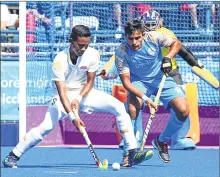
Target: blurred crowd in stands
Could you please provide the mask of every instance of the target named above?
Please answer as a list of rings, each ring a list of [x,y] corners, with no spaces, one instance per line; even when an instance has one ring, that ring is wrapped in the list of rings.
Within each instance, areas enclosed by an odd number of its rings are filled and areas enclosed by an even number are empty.
[[[27,23],[27,30],[36,30],[36,26],[43,32],[37,36],[34,34],[27,34],[27,43],[33,43],[37,37],[40,38],[40,42],[50,43],[55,42],[61,42],[62,38],[58,41],[53,41],[49,34],[55,32],[58,28],[63,31],[67,26],[67,21],[66,23],[68,17],[67,12],[68,11],[74,15],[74,8],[72,13],[70,10],[70,6],[69,2],[60,2],[55,6],[51,6],[52,3],[44,2],[36,2],[31,4],[27,9],[26,15]],[[134,3],[130,3],[119,4],[115,3],[117,4],[112,4],[112,19],[114,19],[112,22],[113,30],[116,30],[115,38],[121,38],[122,36],[123,27],[124,23],[132,18],[136,18],[143,14],[145,11],[155,8],[151,6],[153,5]],[[19,30],[19,10],[18,5],[20,4],[15,5],[5,4],[1,3],[1,39],[1,43],[18,43],[19,41],[18,33],[10,32],[4,33],[4,30]],[[208,30],[203,27],[199,24],[199,18],[205,18],[203,13],[203,17],[198,13],[199,4],[180,4],[179,11],[188,11],[191,16],[191,26],[190,30]],[[216,22],[217,18],[217,14],[219,14],[220,8],[220,4],[212,4],[211,9],[211,21],[209,30],[218,29],[220,28]],[[18,52],[18,48],[13,48],[2,47],[0,52]],[[55,15],[51,16],[51,9],[56,10]],[[64,34],[63,38],[65,38],[65,31]]]

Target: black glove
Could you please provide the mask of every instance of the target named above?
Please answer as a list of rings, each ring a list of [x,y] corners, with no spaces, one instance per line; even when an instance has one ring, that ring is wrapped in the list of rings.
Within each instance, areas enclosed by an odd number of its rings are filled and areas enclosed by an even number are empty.
[[[193,65],[199,67],[201,69],[205,68],[204,67],[203,65],[195,64],[197,65]]]
[[[162,63],[161,70],[166,74],[167,74],[172,70],[172,66],[171,59],[167,57],[164,57],[162,61]]]

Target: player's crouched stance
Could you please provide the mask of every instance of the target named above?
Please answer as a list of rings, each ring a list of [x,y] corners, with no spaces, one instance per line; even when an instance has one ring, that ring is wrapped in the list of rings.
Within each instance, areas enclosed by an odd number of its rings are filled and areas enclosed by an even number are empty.
[[[109,112],[116,116],[118,127],[128,149],[129,155],[129,161],[131,165],[136,165],[150,158],[148,155],[152,156],[152,151],[141,151],[137,149],[137,145],[129,115],[126,111],[123,103],[122,103],[112,96],[106,93],[93,89],[94,81],[100,57],[98,51],[88,46],[90,42],[90,31],[88,27],[82,25],[78,25],[73,27],[70,39],[70,46],[56,56],[53,62],[52,68],[53,74],[53,80],[56,86],[55,94],[48,108],[43,122],[37,127],[31,129],[2,162],[5,167],[16,168],[17,166],[17,162],[21,156],[31,148],[41,142],[46,135],[50,133],[56,125],[58,121],[63,119],[68,116],[76,127],[78,129],[82,126],[86,127],[84,123],[80,118],[75,116],[71,109],[75,108],[78,112],[80,110],[86,112]]]
[[[128,105],[128,111],[132,120],[136,119],[144,103],[145,102],[149,107],[153,107],[155,109],[154,105],[148,105],[152,103],[149,97],[157,93],[159,85],[164,74],[168,75],[172,68],[171,58],[172,58],[177,54],[181,47],[181,42],[176,39],[154,31],[145,33],[144,25],[141,20],[135,20],[128,22],[125,26],[125,39],[117,49],[116,48],[115,55],[116,57],[115,62],[121,81],[125,89],[129,92],[127,101]],[[164,162],[168,163],[170,160],[170,156],[168,152],[168,142],[173,135],[182,127],[189,114],[189,110],[186,98],[180,86],[177,85],[173,78],[168,76],[166,79],[160,98],[166,109],[170,109],[171,114],[175,114],[175,116],[171,116],[165,128],[159,136],[152,141],[152,145],[158,150],[160,159]],[[161,47],[169,48],[168,54],[162,58],[161,51]],[[126,162],[125,158],[122,162]]]

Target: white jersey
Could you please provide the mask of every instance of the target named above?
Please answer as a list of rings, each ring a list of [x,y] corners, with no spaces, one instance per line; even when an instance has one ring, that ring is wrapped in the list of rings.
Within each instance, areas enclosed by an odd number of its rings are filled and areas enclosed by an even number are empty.
[[[86,82],[87,80],[87,72],[93,72],[97,71],[100,58],[100,54],[99,53],[96,49],[89,47],[86,50],[82,56],[78,57],[77,62],[74,66],[72,63],[70,57],[69,47],[58,54],[57,55],[53,62],[52,69],[53,75],[52,80],[55,81],[65,81],[66,85],[68,91],[75,90],[81,90],[81,89]]]

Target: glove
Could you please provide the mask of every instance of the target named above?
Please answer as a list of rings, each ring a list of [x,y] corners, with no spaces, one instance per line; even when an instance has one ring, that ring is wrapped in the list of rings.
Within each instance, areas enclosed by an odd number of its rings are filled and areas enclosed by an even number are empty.
[[[167,74],[172,70],[172,66],[171,59],[167,57],[164,57],[162,61],[162,63],[161,70],[166,74]]]
[[[197,65],[193,65],[199,67],[201,69],[205,68],[204,67],[203,65],[195,64]]]

